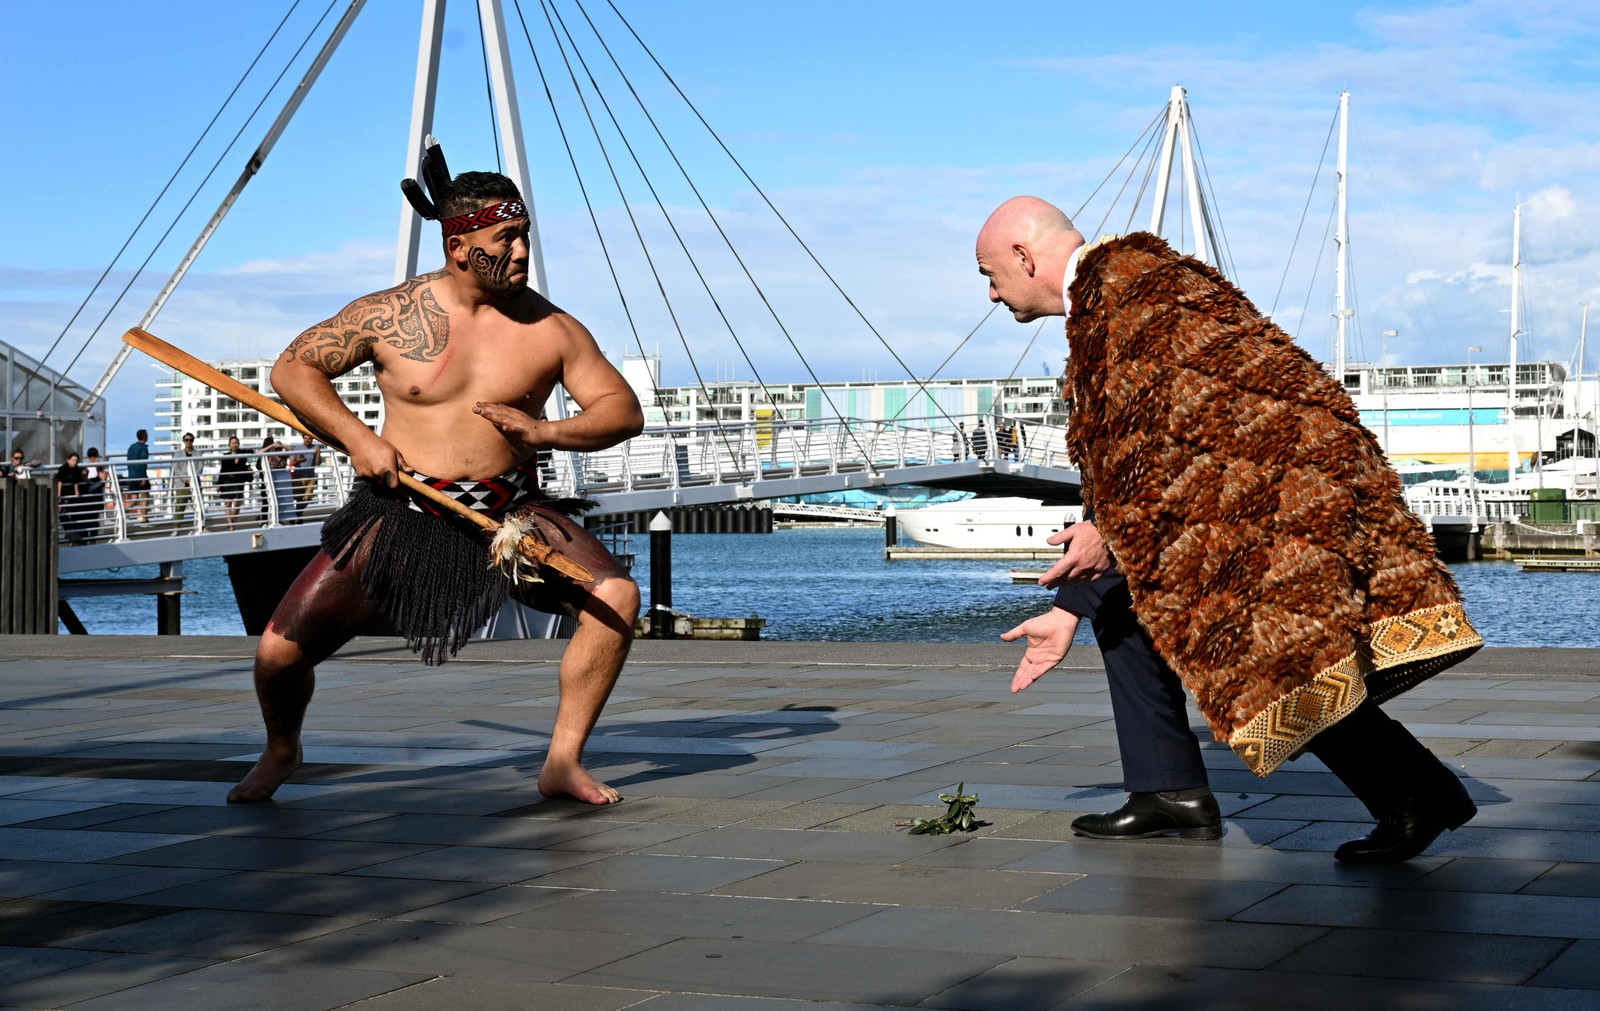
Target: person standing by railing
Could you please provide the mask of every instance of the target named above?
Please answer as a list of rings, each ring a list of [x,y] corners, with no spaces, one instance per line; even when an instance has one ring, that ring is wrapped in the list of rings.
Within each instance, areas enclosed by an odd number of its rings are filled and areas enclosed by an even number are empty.
[[[147,518],[150,486],[146,461],[149,457],[148,432],[144,428],[136,431],[136,441],[129,445],[126,455],[126,480],[123,485],[129,516],[135,522],[145,522]]]
[[[109,468],[102,462],[98,448],[92,447],[86,451],[86,460],[84,465],[87,475],[87,480],[84,486],[83,499],[84,524],[87,532],[92,535],[98,535],[105,516],[105,491],[110,474]]]
[[[292,479],[295,508],[295,522],[303,522],[306,513],[314,498],[317,482],[317,469],[322,461],[322,450],[311,435],[302,435],[302,444],[287,461]]]
[[[172,519],[175,525],[182,521],[195,501],[194,485],[197,477],[193,463],[195,435],[186,431],[181,438],[181,450],[173,454],[169,479],[169,487],[172,493]]]
[[[274,437],[268,435],[257,453],[262,456],[265,469],[264,480],[266,497],[273,505],[278,522],[286,522],[286,516],[293,503],[293,494],[290,475],[284,454],[288,449]],[[268,519],[273,518],[274,512],[268,511]]]
[[[83,491],[88,479],[87,471],[80,465],[79,453],[71,452],[56,472],[54,480],[62,531],[68,540],[75,545],[83,542],[85,526],[82,515]]]
[[[251,465],[249,457],[242,453],[238,436],[230,436],[227,445],[227,455],[222,458],[216,481],[216,485],[228,530],[234,529],[246,488],[251,479]]]

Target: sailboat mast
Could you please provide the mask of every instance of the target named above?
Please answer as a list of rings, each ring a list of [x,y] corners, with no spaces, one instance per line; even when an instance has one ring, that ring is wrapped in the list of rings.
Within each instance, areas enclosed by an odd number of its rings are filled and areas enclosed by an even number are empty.
[[[1587,322],[1589,311],[1589,303],[1583,303],[1582,308],[1576,390],[1575,390],[1573,415],[1577,422],[1573,431],[1573,456],[1575,461],[1580,455],[1580,442],[1581,422],[1584,416],[1583,409],[1585,374]],[[1591,454],[1595,457],[1596,471],[1596,494],[1600,494],[1600,431],[1591,418]]]
[[[1520,243],[1521,203],[1514,208],[1513,249],[1511,283],[1511,323],[1509,340],[1508,391],[1508,406],[1507,411],[1509,436],[1508,451],[1508,482],[1512,481],[1519,468],[1520,456],[1517,446],[1516,427],[1518,342],[1520,331],[1520,272],[1521,268]]]
[[[1342,386],[1345,376],[1347,349],[1347,322],[1352,313],[1346,306],[1346,283],[1348,268],[1348,231],[1347,198],[1349,91],[1343,91],[1340,96],[1339,139],[1337,171],[1337,223],[1335,241],[1337,245],[1335,305],[1336,329],[1334,365],[1334,377]]]

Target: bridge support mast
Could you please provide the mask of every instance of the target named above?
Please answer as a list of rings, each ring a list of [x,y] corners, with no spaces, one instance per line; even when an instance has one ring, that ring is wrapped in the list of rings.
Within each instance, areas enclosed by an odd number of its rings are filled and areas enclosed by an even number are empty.
[[[542,295],[550,296],[509,50],[501,0],[478,0],[479,13],[506,175],[518,185],[529,213],[530,229],[531,286]],[[438,68],[447,0],[423,0],[423,14],[405,173],[407,178],[420,178],[424,140],[432,134],[438,82]],[[404,197],[400,197],[401,218],[394,279],[396,284],[418,274],[422,231],[420,218]],[[581,494],[582,470],[571,452],[555,454],[554,462]],[[557,388],[546,403],[545,414],[552,419],[567,417],[565,391]]]

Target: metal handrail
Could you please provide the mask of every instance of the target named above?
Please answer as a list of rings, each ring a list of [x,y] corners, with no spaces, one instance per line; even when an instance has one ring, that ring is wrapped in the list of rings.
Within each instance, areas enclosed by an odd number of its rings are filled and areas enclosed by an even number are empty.
[[[607,494],[730,485],[822,475],[878,474],[883,470],[981,459],[990,467],[1009,461],[1069,469],[1063,427],[991,413],[884,420],[854,418],[787,420],[772,418],[735,423],[659,426],[608,450],[573,456],[577,470],[557,459],[540,462],[540,484],[551,496]],[[110,472],[98,501],[63,503],[63,544],[109,543],[228,530],[264,529],[321,520],[345,503],[355,473],[347,458],[326,448],[312,484],[300,484],[280,466],[300,452],[251,453],[251,476],[235,498],[217,480],[224,453],[153,456],[144,461],[151,489],[146,492],[127,490],[124,456],[99,461]],[[967,424],[966,439],[958,439],[955,421]],[[1009,437],[1014,425],[1023,437],[1016,443]]]
[[[305,468],[288,469],[303,452],[292,450],[264,454],[245,450],[236,455],[249,457],[249,477],[238,485],[236,496],[219,480],[222,459],[236,454],[217,453],[159,456],[130,462],[146,464],[148,488],[129,489],[125,469],[130,461],[123,457],[100,460],[96,469],[103,474],[101,486],[85,495],[66,497],[60,503],[60,543],[64,545],[101,544],[229,530],[261,529],[321,520],[344,504],[354,472],[345,456],[323,448],[323,463],[305,475]],[[52,476],[57,466],[36,468],[39,474]]]

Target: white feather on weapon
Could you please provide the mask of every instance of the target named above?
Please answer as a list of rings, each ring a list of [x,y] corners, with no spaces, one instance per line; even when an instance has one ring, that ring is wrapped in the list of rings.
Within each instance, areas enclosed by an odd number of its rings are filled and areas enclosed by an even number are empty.
[[[522,548],[523,539],[530,537],[544,543],[537,524],[533,520],[533,514],[525,510],[518,510],[501,517],[499,530],[495,534],[490,545],[490,565],[503,573],[514,582],[540,583],[545,580],[538,574],[539,564],[527,557]]]

